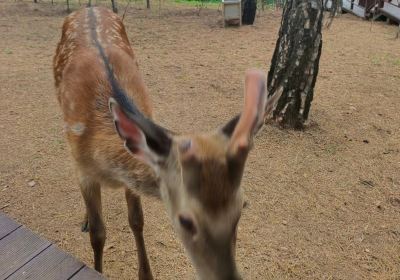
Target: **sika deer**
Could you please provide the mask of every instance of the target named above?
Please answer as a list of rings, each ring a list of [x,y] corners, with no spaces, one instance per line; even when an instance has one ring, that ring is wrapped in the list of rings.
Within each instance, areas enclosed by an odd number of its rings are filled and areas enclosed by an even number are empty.
[[[102,8],[86,8],[68,16],[65,20],[60,41],[54,59],[54,73],[57,95],[64,117],[66,133],[76,167],[79,183],[86,206],[91,244],[93,248],[95,269],[102,273],[103,249],[106,237],[102,216],[100,186],[124,187],[128,206],[129,223],[135,237],[139,263],[139,279],[153,279],[146,253],[143,235],[143,216],[139,193],[160,194],[174,227],[192,260],[200,279],[240,279],[235,262],[235,247],[237,226],[241,213],[243,202],[240,184],[246,159],[252,144],[253,136],[263,123],[266,96],[264,88],[265,80],[263,73],[253,70],[246,73],[244,111],[215,132],[175,137],[152,120],[152,109],[148,93],[121,20],[109,10]]]

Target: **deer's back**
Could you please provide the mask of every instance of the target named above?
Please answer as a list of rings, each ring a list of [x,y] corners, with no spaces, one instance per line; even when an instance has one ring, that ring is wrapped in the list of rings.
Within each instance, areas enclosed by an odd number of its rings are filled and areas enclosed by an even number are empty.
[[[152,117],[152,110],[146,86],[139,71],[138,66],[123,25],[119,17],[107,9],[103,8],[88,8],[73,13],[66,18],[63,25],[62,34],[53,62],[55,83],[58,99],[63,113],[66,134],[79,170],[107,180],[112,184],[122,183],[129,184],[126,180],[139,181],[149,185],[154,183],[153,173],[149,168],[128,154],[116,133],[111,115],[108,108],[108,101],[112,93],[111,85],[104,61],[96,44],[100,44],[116,79],[118,83],[133,100],[145,116]]]

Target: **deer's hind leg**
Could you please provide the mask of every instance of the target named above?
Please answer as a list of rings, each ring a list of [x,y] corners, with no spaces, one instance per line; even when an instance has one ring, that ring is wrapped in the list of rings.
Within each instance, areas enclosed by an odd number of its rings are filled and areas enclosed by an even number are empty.
[[[89,228],[90,239],[94,254],[94,267],[98,272],[102,272],[103,256],[103,251],[106,238],[106,233],[104,224],[102,216],[101,193],[100,184],[97,182],[86,177],[80,179],[80,184],[81,192],[85,202],[86,208],[86,215]]]
[[[128,207],[128,216],[129,224],[133,232],[137,249],[138,258],[139,266],[139,280],[152,280],[153,278],[150,267],[145,246],[143,235],[143,231],[144,221],[142,207],[140,198],[141,197],[126,188],[125,193],[127,203]]]

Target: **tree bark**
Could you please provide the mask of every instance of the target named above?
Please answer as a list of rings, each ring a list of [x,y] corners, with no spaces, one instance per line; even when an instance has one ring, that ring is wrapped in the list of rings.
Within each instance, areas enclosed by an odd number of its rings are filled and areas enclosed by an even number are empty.
[[[117,7],[116,0],[111,0],[112,5],[112,9],[114,13],[118,13],[118,8]]]
[[[243,0],[241,1],[242,9],[242,24],[245,25],[252,25],[254,22],[256,13],[257,5],[257,1],[255,0]]]
[[[329,16],[327,21],[326,22],[326,28],[329,29],[335,17],[337,17],[338,14],[342,13],[342,10],[343,0],[331,0],[331,7],[328,9],[327,8],[327,6],[328,0],[326,0],[324,4],[324,10],[325,10],[329,10]]]
[[[279,35],[271,63],[267,84],[269,96],[275,95],[280,96],[276,106],[272,114],[272,118],[282,125],[298,129],[303,128],[305,122],[308,118],[310,108],[313,98],[314,88],[319,68],[319,63],[322,46],[322,33],[321,35],[323,12],[323,0],[287,0],[284,6],[283,13]]]

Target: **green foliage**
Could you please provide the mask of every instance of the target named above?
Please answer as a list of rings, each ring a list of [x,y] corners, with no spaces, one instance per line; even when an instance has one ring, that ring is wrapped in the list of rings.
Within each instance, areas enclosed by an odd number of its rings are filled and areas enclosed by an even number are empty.
[[[274,0],[261,0],[262,3],[266,6],[275,6],[276,1]]]
[[[213,4],[217,4],[221,3],[221,0],[201,0],[203,1],[195,0],[175,0],[176,3],[183,3],[193,5],[199,6],[197,5]]]
[[[191,5],[198,7],[205,7],[208,5],[218,5],[223,1],[221,0],[174,0],[175,3],[179,3]],[[263,7],[267,9],[270,8],[274,8],[278,3],[278,6],[283,6],[283,4],[285,0],[257,0],[258,4],[258,8],[261,8],[261,6],[265,6]]]
[[[398,56],[398,55],[391,53],[381,53],[371,57],[371,61],[373,65],[379,66],[384,65],[400,66],[400,59]]]

